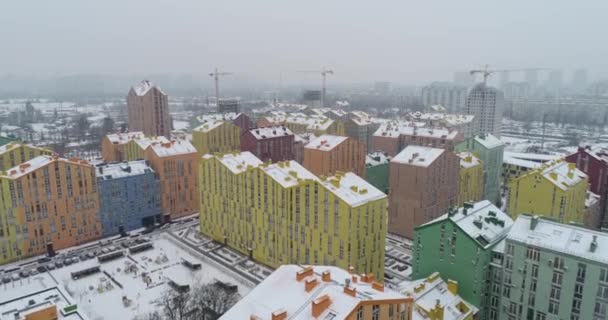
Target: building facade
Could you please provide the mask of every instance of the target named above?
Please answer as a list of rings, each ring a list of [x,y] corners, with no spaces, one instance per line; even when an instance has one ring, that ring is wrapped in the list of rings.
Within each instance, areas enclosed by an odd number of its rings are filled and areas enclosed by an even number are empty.
[[[431,275],[435,272],[439,272],[443,277],[457,281],[460,294],[465,300],[479,308],[481,312],[481,319],[486,319],[485,315],[489,311],[487,297],[490,292],[490,266],[493,256],[493,250],[507,235],[513,223],[510,217],[488,201],[484,200],[476,203],[467,203],[461,208],[452,208],[440,217],[416,228],[413,252],[413,278],[423,278]]]
[[[41,155],[8,170],[0,176],[0,243],[0,264],[78,245],[98,238],[102,235],[101,225],[98,217],[99,203],[94,167],[83,160],[75,159],[65,159],[54,156]]]
[[[496,204],[500,204],[501,200],[501,185],[502,169],[504,153],[504,142],[492,135],[489,134],[485,135],[477,136],[472,139],[472,148],[469,150],[476,155],[483,163],[484,173],[483,198],[491,201]]]
[[[364,112],[358,111],[360,112],[354,112],[349,115],[348,119],[344,121],[345,133],[348,136],[356,139],[361,142],[365,144],[366,148],[369,152],[375,151],[373,144],[373,136],[381,124],[380,120],[370,116]]]
[[[256,128],[245,131],[241,138],[241,144],[240,149],[243,151],[248,151],[252,153],[257,157],[263,161],[268,161],[275,162],[289,160],[293,160],[295,156],[294,146],[295,136],[292,131],[285,126],[279,125],[281,126],[275,126]]]
[[[360,272],[373,273],[382,281],[384,274],[384,239],[386,235],[386,195],[352,173],[346,173],[322,179],[318,178],[295,161],[288,161],[271,164],[263,163],[249,151],[235,154],[205,155],[200,163],[200,174],[201,198],[200,211],[201,233],[251,257],[257,261],[274,268],[288,263],[333,265],[343,268],[353,267]]]
[[[500,91],[483,83],[479,83],[470,90],[464,112],[465,114],[474,115],[474,135],[491,134],[497,137],[501,137],[501,128],[502,114],[504,106],[504,94]]]
[[[36,147],[32,145],[20,143],[21,142],[10,142],[0,147],[0,171],[5,171],[41,155],[51,155],[52,151],[47,149]]]
[[[445,213],[450,206],[456,205],[458,199],[459,159],[454,153],[442,149],[416,146],[411,145],[407,147],[391,160],[389,170],[389,182],[390,186],[389,203],[389,232],[408,238],[414,238],[414,228],[438,217]]]
[[[303,166],[316,175],[323,175],[325,176],[332,175],[339,171],[346,172],[350,170],[361,177],[365,178],[365,169],[366,153],[365,144],[351,137],[328,135],[322,135],[312,140],[304,147],[304,159]]]
[[[425,127],[427,123],[421,122],[414,122],[392,121],[381,125],[379,129],[374,133],[373,144],[376,151],[382,151],[393,157],[399,153],[404,148],[409,145],[428,146],[426,147],[441,148],[450,151],[454,151],[456,146],[463,141],[463,135],[459,131],[441,127]]]
[[[134,132],[141,131],[147,136],[161,136],[170,137],[171,127],[171,119],[169,114],[168,97],[159,87],[147,80],[143,80],[139,85],[132,87],[127,96],[128,119],[129,131]]]
[[[100,201],[99,216],[102,227],[102,233],[105,237],[152,225],[161,221],[162,210],[160,200],[161,193],[160,186],[160,181],[156,178],[155,173],[144,160],[130,162],[102,164],[96,166],[97,186]]]
[[[199,157],[205,154],[219,152],[229,152],[239,150],[241,145],[241,128],[229,121],[217,120],[204,123],[192,130],[192,144],[196,149]]]
[[[474,202],[481,201],[483,196],[483,186],[484,177],[483,162],[473,154],[470,152],[463,152],[456,154],[460,159],[459,185],[458,206],[462,206],[466,202]]]
[[[523,213],[533,214],[550,217],[564,223],[573,222],[584,224],[585,203],[588,180],[587,175],[577,169],[575,164],[566,162],[562,160],[546,164],[519,177],[511,182],[509,194],[508,213],[514,218]]]
[[[589,147],[579,147],[576,153],[566,156],[565,160],[570,163],[574,163],[579,170],[583,172],[588,176],[589,184],[589,191],[600,196],[600,203],[599,203],[601,219],[605,222],[608,198],[608,155],[602,151],[595,152]]]
[[[385,154],[381,152],[375,152],[366,155],[366,173],[365,177],[368,182],[381,191],[388,195],[389,193],[389,170],[390,158]]]
[[[462,112],[465,108],[468,90],[466,86],[453,85],[450,83],[444,83],[436,82],[422,88],[421,95],[422,104],[426,107],[429,107],[433,105],[441,105],[446,107],[451,112]]]

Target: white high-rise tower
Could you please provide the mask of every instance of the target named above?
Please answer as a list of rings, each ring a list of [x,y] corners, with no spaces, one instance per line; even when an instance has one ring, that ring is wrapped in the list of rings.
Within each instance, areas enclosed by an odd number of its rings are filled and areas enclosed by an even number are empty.
[[[465,109],[465,114],[470,114],[475,116],[474,121],[474,126],[473,130],[475,135],[485,134],[489,133],[499,138],[501,134],[501,125],[504,100],[504,93],[496,88],[490,87],[483,83],[478,83],[469,93]]]

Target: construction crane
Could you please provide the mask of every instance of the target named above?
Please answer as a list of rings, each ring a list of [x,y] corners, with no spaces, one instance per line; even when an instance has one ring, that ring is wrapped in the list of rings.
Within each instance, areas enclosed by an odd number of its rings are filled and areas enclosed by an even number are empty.
[[[215,90],[216,102],[219,106],[219,80],[220,76],[232,75],[234,73],[228,72],[220,72],[217,67],[216,67],[214,71],[215,72],[209,73],[209,77],[210,76],[214,78],[215,86]]]
[[[321,74],[322,78],[322,83],[321,102],[321,107],[325,107],[326,93],[326,76],[329,75],[333,75],[335,71],[328,69],[325,68],[327,67],[323,67],[322,70],[305,70],[299,71],[297,72],[308,73],[317,73]]]
[[[489,77],[490,76],[495,73],[506,72],[513,72],[530,71],[551,70],[553,69],[548,68],[534,68],[512,69],[505,69],[501,70],[497,69],[491,70],[487,64],[486,64],[484,68],[482,69],[473,70],[469,71],[470,75],[474,76],[475,74],[480,73],[483,75],[483,83],[486,84]]]

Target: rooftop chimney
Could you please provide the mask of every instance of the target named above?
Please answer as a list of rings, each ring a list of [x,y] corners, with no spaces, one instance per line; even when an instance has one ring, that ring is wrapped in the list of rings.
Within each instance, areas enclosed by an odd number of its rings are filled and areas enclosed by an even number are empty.
[[[597,248],[598,245],[597,240],[597,235],[593,235],[593,239],[590,245],[589,251],[593,253]]]
[[[537,226],[539,221],[539,217],[538,216],[534,216],[531,218],[530,225],[530,230],[535,230],[536,226]]]

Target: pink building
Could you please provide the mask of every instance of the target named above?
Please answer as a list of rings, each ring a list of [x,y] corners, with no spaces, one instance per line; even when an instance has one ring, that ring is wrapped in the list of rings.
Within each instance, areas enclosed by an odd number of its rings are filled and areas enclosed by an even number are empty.
[[[241,137],[241,151],[249,151],[261,160],[265,162],[270,160],[274,163],[279,161],[294,160],[294,133],[282,124],[277,126],[273,126],[249,129]]]
[[[389,122],[381,125],[372,138],[374,149],[382,151],[386,153],[390,156],[394,156],[409,145],[425,146],[444,149],[448,151],[454,151],[455,145],[463,141],[463,134],[458,131],[447,128],[425,127],[426,123],[400,122]]]
[[[600,220],[606,223],[606,215],[608,199],[608,152],[602,150],[594,151],[589,146],[585,147],[579,147],[576,153],[570,155],[565,157],[566,162],[575,163],[578,169],[584,172],[589,178],[589,191],[599,196],[599,204]]]
[[[414,228],[438,217],[446,212],[449,207],[457,204],[459,181],[459,158],[452,152],[443,149],[409,145],[391,160],[389,168],[389,182],[390,186],[388,231],[410,239],[414,238]]]
[[[171,125],[171,119],[169,114],[168,97],[160,88],[154,85],[149,80],[144,80],[139,85],[132,87],[127,96],[128,119],[129,131],[133,132],[140,131],[146,136],[161,136],[170,137]]]

